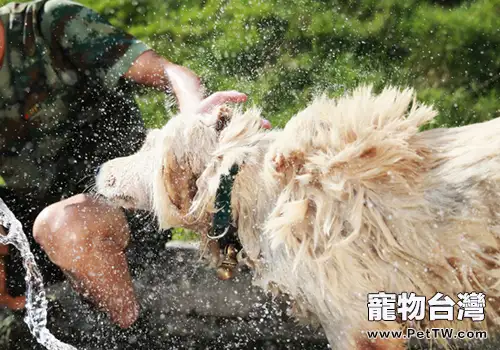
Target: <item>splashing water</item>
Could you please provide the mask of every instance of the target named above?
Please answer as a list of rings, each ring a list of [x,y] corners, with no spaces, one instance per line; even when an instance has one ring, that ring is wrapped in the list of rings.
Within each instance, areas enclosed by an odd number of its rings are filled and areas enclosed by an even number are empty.
[[[25,279],[27,288],[26,297],[26,315],[24,319],[30,331],[34,336],[38,342],[50,350],[76,350],[76,348],[60,341],[46,328],[47,320],[47,302],[41,274],[37,266],[33,255],[30,249],[28,241],[23,231],[21,223],[14,216],[0,197],[0,225],[6,228],[9,234],[5,235],[0,234],[0,244],[11,244],[17,248],[20,252],[23,260],[23,264],[26,271],[26,275]]]

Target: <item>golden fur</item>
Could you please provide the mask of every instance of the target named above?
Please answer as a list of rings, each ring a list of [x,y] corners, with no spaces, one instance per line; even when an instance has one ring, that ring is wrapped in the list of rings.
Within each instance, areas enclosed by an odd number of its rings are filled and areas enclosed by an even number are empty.
[[[402,328],[397,322],[367,322],[367,294],[382,291],[397,293],[412,292],[431,298],[438,291],[455,298],[459,292],[477,291],[486,293],[486,322],[423,323],[414,327],[453,327],[457,329],[487,328],[494,330],[500,326],[500,139],[500,119],[464,127],[419,132],[419,127],[433,119],[437,113],[431,108],[416,102],[413,89],[386,88],[376,96],[370,87],[362,87],[337,100],[321,96],[290,120],[283,130],[266,131],[260,128],[259,110],[235,111],[223,129],[217,115],[180,115],[173,118],[155,137],[153,150],[136,154],[135,171],[144,167],[143,162],[153,163],[156,170],[137,179],[150,195],[141,201],[156,214],[161,227],[179,226],[197,230],[204,238],[209,230],[214,200],[220,177],[235,163],[242,165],[232,192],[233,214],[244,250],[255,269],[255,282],[265,288],[272,285],[295,298],[301,309],[313,314],[321,323],[332,346],[338,349],[401,348],[401,341],[366,342],[362,330]],[[97,180],[98,191],[110,198],[127,195],[121,188],[107,186],[109,176],[124,177],[132,163],[118,159],[105,164]]]

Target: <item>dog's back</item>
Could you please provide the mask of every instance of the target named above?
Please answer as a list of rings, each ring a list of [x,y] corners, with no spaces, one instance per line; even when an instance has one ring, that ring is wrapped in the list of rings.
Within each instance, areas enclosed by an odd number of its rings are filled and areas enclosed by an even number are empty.
[[[355,91],[352,95],[336,100],[321,97],[290,121],[267,153],[263,178],[269,188],[270,196],[278,199],[266,223],[264,236],[269,238],[270,249],[263,248],[273,265],[268,273],[292,294],[297,296],[318,315],[332,343],[351,344],[356,335],[345,337],[367,328],[367,294],[384,290],[390,292],[413,292],[430,297],[437,292],[455,295],[461,292],[482,291],[489,297],[486,312],[489,323],[497,322],[500,296],[500,238],[498,220],[498,189],[500,169],[500,142],[496,137],[500,128],[499,120],[460,128],[419,132],[419,127],[435,117],[433,109],[415,102],[413,90],[386,89],[376,96],[366,87]],[[471,328],[472,324],[464,322],[456,327]]]

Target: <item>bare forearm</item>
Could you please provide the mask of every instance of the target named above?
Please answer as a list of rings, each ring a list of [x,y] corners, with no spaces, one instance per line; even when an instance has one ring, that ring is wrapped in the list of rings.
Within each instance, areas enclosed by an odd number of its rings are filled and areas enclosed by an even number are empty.
[[[216,92],[203,100],[203,92],[200,80],[194,73],[187,68],[175,64],[160,56],[151,50],[144,53],[137,58],[124,77],[138,84],[167,91],[172,91],[177,99],[178,105],[181,112],[207,113],[211,113],[216,107],[228,102],[239,103],[246,101],[247,97],[245,94],[235,91],[224,91]],[[262,126],[265,128],[271,128],[270,123],[264,119]]]
[[[167,90],[171,88],[168,78],[165,74],[165,68],[171,63],[151,50],[152,51],[147,51],[138,57],[125,75],[125,78],[129,79],[139,84],[163,90]]]
[[[175,64],[162,57],[151,50],[144,53],[138,57],[124,77],[142,85],[166,91],[172,91],[175,95],[180,106],[190,105],[188,100],[197,103],[201,99],[202,93],[200,90],[200,80],[193,72],[186,68]]]

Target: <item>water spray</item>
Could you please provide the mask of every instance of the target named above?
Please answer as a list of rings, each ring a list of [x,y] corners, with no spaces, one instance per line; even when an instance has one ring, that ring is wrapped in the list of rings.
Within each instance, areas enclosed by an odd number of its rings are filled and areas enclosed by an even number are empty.
[[[0,225],[4,227],[8,233],[5,235],[0,234],[0,243],[5,245],[10,244],[18,249],[23,260],[23,265],[26,271],[26,315],[24,319],[31,333],[41,345],[50,350],[76,350],[76,348],[60,341],[47,329],[47,301],[43,283],[43,279],[30,249],[28,241],[21,224],[14,216],[0,197]]]

